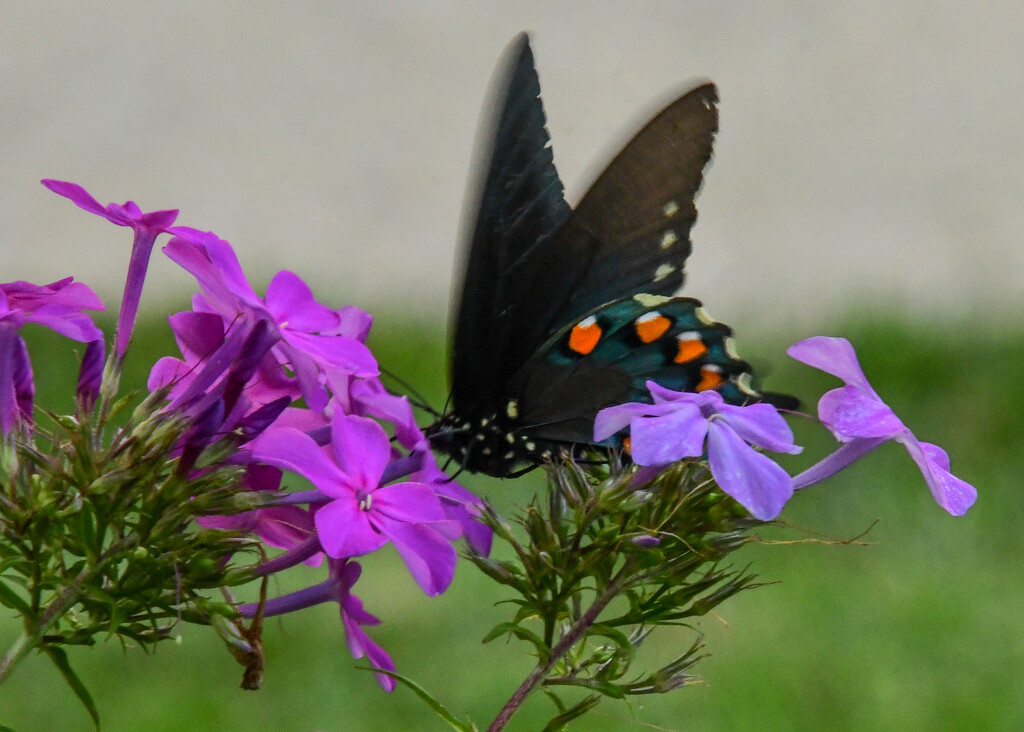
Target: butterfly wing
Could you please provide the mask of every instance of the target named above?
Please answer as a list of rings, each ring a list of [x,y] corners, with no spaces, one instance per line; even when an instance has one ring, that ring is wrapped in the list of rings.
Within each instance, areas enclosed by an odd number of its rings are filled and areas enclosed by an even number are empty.
[[[511,43],[494,87],[497,103],[484,138],[486,152],[471,213],[470,238],[465,254],[451,349],[452,410],[428,431],[435,445],[457,457],[466,469],[506,476],[523,464],[548,459],[561,444],[592,442],[593,419],[599,409],[622,402],[649,400],[643,385],[648,378],[683,392],[715,389],[734,404],[764,398],[750,387],[750,367],[731,352],[728,327],[704,317],[695,299],[666,297],[681,287],[696,211],[694,199],[700,188],[718,124],[716,87],[702,84],[668,105],[641,129],[598,178],[573,212],[566,203],[554,164],[528,38],[524,34]]]
[[[461,285],[452,302],[457,314],[451,338],[451,361],[452,405],[457,412],[475,404],[498,404],[509,379],[526,358],[516,344],[508,340],[508,321],[515,316],[523,294],[519,282],[507,278],[507,273],[537,244],[563,225],[571,211],[563,196],[563,187],[554,166],[537,77],[527,35],[521,34],[508,47],[492,84],[493,114],[484,117],[484,128],[478,136],[479,158],[486,161],[479,172],[475,195],[470,195],[468,248],[462,254]]]
[[[704,167],[710,159],[717,122],[717,96],[714,86],[706,83],[677,99],[642,128],[599,177],[561,228],[521,257],[509,276],[520,296],[509,323],[512,333],[506,337],[532,351],[548,336],[602,304],[638,293],[670,295],[682,285],[685,261],[691,250],[690,231],[696,219],[695,197],[701,185]]]

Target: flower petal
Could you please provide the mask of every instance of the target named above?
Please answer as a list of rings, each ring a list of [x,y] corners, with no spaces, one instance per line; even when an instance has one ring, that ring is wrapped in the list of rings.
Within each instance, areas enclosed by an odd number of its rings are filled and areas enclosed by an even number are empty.
[[[288,328],[302,332],[313,332],[326,331],[339,326],[340,318],[335,312],[316,301],[311,290],[305,282],[295,274],[286,270],[278,272],[268,285],[266,300],[267,309],[282,328]]]
[[[795,445],[792,430],[775,407],[766,403],[758,403],[745,406],[737,406],[722,404],[717,410],[720,417],[730,425],[742,439],[751,444],[777,452],[796,454],[803,450],[800,446]]]
[[[846,383],[861,389],[870,394],[875,394],[861,368],[852,345],[845,338],[818,336],[799,341],[786,351],[792,358],[837,377]]]
[[[719,486],[759,520],[766,521],[776,518],[793,493],[792,480],[786,472],[769,458],[747,445],[728,424],[724,424],[721,420],[711,420],[708,427],[708,453],[711,472]]]
[[[253,455],[258,460],[299,474],[311,481],[318,489],[335,498],[352,497],[350,482],[335,463],[331,461],[317,443],[306,434],[290,427],[267,429],[252,444]]]
[[[457,557],[456,551],[445,537],[426,524],[409,523],[387,519],[381,522],[381,527],[388,535],[405,562],[413,578],[426,594],[433,596],[444,592],[452,581]]]
[[[382,487],[374,491],[372,497],[372,513],[383,515],[397,521],[417,523],[428,523],[446,520],[446,516],[440,500],[430,486],[417,482],[405,482]]]
[[[281,332],[284,340],[297,350],[321,363],[360,377],[371,377],[379,375],[380,371],[376,361],[369,349],[358,340],[338,335],[317,335],[285,329]]]
[[[352,486],[368,491],[376,490],[390,457],[390,445],[386,432],[379,424],[368,418],[345,414],[339,411],[334,416],[332,424],[332,445],[337,466],[349,479]]]
[[[841,442],[845,442],[855,438],[893,437],[906,428],[888,406],[872,393],[868,393],[854,386],[846,386],[829,391],[820,398],[818,407],[819,418]]]
[[[695,404],[675,403],[669,413],[656,417],[640,417],[633,420],[630,427],[631,439],[631,454],[638,465],[666,465],[686,457],[698,457],[704,453],[704,441],[709,424]]]
[[[369,520],[367,513],[361,509],[354,496],[333,500],[316,511],[314,520],[318,536],[325,552],[331,557],[338,558],[358,556],[375,551],[387,543],[388,537],[374,529]]]
[[[901,442],[918,465],[934,498],[939,505],[953,516],[963,516],[974,503],[977,497],[977,491],[973,486],[948,472],[950,465],[948,455],[942,448],[930,443],[920,442],[908,430],[895,440]]]

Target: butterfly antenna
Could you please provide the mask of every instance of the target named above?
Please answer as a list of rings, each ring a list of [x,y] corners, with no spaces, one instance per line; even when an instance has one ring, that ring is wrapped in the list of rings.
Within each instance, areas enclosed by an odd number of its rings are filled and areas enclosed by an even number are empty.
[[[410,397],[410,401],[412,405],[427,412],[437,419],[443,415],[433,408],[418,390],[408,382],[389,370],[382,367],[381,373],[397,384]]]

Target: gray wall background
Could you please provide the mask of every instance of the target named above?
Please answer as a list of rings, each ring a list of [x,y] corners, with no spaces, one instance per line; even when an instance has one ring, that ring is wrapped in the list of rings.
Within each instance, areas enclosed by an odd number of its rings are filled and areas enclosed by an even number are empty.
[[[686,293],[702,299],[715,316],[743,330],[767,322],[807,329],[872,298],[911,311],[957,315],[1000,310],[1018,313],[1024,300],[1024,257],[1022,253],[1024,9],[1014,1],[972,2],[864,0],[839,3],[721,0],[658,2],[199,2],[4,2],[0,14],[0,280],[50,281],[71,274],[93,286],[115,307],[126,267],[130,235],[52,195],[37,183],[43,176],[79,181],[103,202],[133,199],[145,209],[180,207],[179,223],[216,231],[234,244],[252,279],[261,286],[277,268],[297,271],[331,304],[355,303],[372,308],[393,297],[427,318],[444,313],[475,130],[490,75],[503,46],[520,30],[531,30],[557,162],[572,202],[636,125],[695,77],[713,78],[721,93],[721,132],[702,196]],[[191,282],[162,257],[154,262],[145,310],[186,299]]]

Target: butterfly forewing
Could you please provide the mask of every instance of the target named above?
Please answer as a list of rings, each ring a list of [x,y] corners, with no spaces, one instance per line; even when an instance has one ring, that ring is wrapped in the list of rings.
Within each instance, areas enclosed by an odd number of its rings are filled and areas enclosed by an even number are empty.
[[[483,164],[475,192],[471,192],[468,221],[470,235],[462,255],[464,271],[455,273],[461,284],[453,301],[457,313],[451,343],[452,403],[457,410],[495,400],[522,359],[507,337],[506,323],[512,306],[522,295],[505,274],[529,249],[564,222],[571,210],[563,198],[563,187],[554,166],[540,95],[540,86],[525,33],[510,43],[492,86],[493,112],[487,113],[479,138]]]

